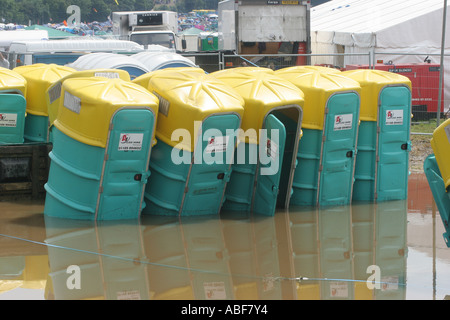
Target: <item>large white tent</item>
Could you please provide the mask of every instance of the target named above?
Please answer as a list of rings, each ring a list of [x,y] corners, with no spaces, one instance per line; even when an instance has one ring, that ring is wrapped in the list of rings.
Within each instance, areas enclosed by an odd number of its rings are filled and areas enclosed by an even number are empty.
[[[325,56],[321,55],[312,58],[312,63],[321,64],[330,64],[344,67],[349,64],[369,64],[380,60],[385,62],[390,61],[395,64],[408,63],[421,63],[428,56],[432,63],[440,63],[444,0],[333,0],[311,8],[311,46],[313,54],[323,54],[344,53],[348,55]],[[450,62],[450,57],[445,57],[444,67],[444,84],[444,107],[448,108],[450,101],[450,67],[445,68]],[[445,54],[450,54],[450,31],[445,33]],[[447,15],[446,24],[448,30],[450,26],[450,20]],[[369,51],[372,54],[369,59]]]

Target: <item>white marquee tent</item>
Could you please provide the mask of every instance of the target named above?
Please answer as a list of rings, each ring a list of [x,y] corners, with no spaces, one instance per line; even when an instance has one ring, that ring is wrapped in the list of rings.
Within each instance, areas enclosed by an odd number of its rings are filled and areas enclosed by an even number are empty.
[[[333,0],[311,8],[311,46],[313,54],[324,54],[337,53],[354,54],[346,56],[317,56],[312,58],[312,63],[323,64],[331,64],[344,67],[349,64],[368,64],[380,60],[385,62],[390,61],[395,64],[406,63],[421,63],[428,56],[432,63],[440,63],[442,35],[443,9],[444,0]],[[450,57],[445,57],[444,66],[444,107],[448,108],[450,101]],[[450,54],[450,19],[447,15],[445,39],[445,54]],[[369,52],[373,53],[372,59],[369,61]],[[366,55],[356,55],[362,53]]]

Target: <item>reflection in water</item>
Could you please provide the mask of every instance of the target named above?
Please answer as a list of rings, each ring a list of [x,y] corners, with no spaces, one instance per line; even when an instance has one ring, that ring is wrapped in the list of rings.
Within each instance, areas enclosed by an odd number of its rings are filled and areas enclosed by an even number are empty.
[[[75,221],[46,217],[45,223],[50,271],[47,297],[57,299],[221,299],[271,299],[404,299],[404,290],[406,267],[406,201],[396,201],[385,204],[356,205],[325,209],[299,209],[292,212],[278,212],[275,217],[262,217],[244,213],[223,213],[220,219],[216,217],[191,217],[181,218],[148,216],[137,222],[117,222],[103,221],[97,222]],[[366,281],[370,274],[366,270],[371,264],[380,267],[379,290],[369,290]]]
[[[228,299],[232,300],[369,299],[406,299],[407,259],[408,252],[406,231],[409,200],[370,204],[364,203],[332,208],[292,208],[288,211],[278,211],[274,217],[264,217],[240,212],[222,212],[220,216],[184,217],[180,219],[175,217],[143,216],[140,221],[80,221],[46,217],[42,215],[43,205],[17,213],[18,204],[10,205],[15,209],[0,218],[0,292],[12,292],[14,288],[40,288],[45,299],[196,299],[201,300]],[[374,280],[375,289],[369,289],[367,281],[371,275]]]

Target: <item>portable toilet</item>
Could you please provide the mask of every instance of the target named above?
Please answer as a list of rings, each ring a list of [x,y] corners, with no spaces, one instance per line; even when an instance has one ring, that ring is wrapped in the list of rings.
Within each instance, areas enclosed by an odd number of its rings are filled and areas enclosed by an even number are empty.
[[[353,200],[370,201],[403,200],[407,198],[407,191],[409,168],[409,153],[411,149],[410,134],[411,110],[411,81],[406,77],[398,74],[385,71],[368,69],[360,69],[342,72],[343,75],[359,82],[361,87],[360,125],[357,146],[358,152],[356,157],[355,174],[355,179],[353,191]]]
[[[61,104],[53,129],[53,148],[50,154],[51,161],[48,181],[45,187],[47,191],[44,212],[47,216],[66,217],[76,219],[105,220],[137,218],[140,214],[143,205],[143,195],[146,182],[150,173],[148,168],[158,106],[158,99],[140,86],[121,79],[113,79],[89,77],[67,79],[62,85]]]
[[[303,92],[287,81],[274,75],[272,69],[255,67],[241,67],[214,72],[212,75],[231,85],[245,100],[245,109],[239,146],[237,150],[230,182],[227,188],[224,209],[236,211],[252,211],[256,213],[270,216],[274,214],[277,207],[287,208],[289,204],[296,161],[296,157],[301,131],[304,99]]]
[[[76,71],[65,76],[51,85],[48,89],[46,93],[46,99],[49,118],[49,142],[53,142],[52,134],[52,130],[53,124],[56,119],[59,107],[60,107],[60,102],[62,83],[66,80],[71,78],[84,77],[102,77],[112,79],[119,78],[125,81],[131,81],[130,76],[127,71],[118,69],[88,69],[90,70]]]
[[[25,141],[32,142],[48,142],[49,118],[46,99],[46,91],[53,83],[59,80],[63,77],[75,71],[73,68],[52,64],[39,64],[30,65],[17,67],[12,70],[23,76],[27,81],[27,87],[26,98],[27,102],[24,135]]]
[[[219,37],[217,32],[212,33],[210,32],[201,32],[198,36],[198,51],[217,51],[219,48]]]
[[[346,205],[351,202],[354,173],[354,165],[358,127],[360,100],[360,86],[358,82],[344,76],[339,72],[324,72],[308,68],[291,67],[276,71],[275,74],[291,82],[303,91],[305,96],[305,101],[302,126],[303,135],[299,144],[297,157],[298,161],[293,182],[293,192],[290,203],[294,205],[317,206],[324,205]]]
[[[67,65],[79,71],[83,70],[98,69],[98,68],[105,69],[119,69],[127,71],[129,73],[131,80],[150,71],[146,66],[139,61],[128,55],[115,53],[103,52],[96,52],[94,53],[86,54],[80,57],[72,63]]]
[[[158,124],[156,130],[157,143],[153,149],[150,165],[151,176],[146,187],[145,198],[147,205],[143,212],[145,214],[188,216],[218,214],[221,209],[225,188],[229,178],[236,142],[235,134],[240,125],[243,112],[243,100],[232,88],[197,68],[169,68],[150,73],[147,89],[159,98]]]
[[[0,68],[0,144],[20,144],[24,142],[24,133],[26,110],[26,98],[27,82],[25,78],[19,74],[6,68]]]
[[[431,154],[424,160],[424,171],[434,199],[445,228],[444,239],[448,247],[450,247],[450,228],[449,224],[450,216],[450,198],[449,194],[450,178],[450,166],[448,161],[450,154],[450,119],[447,119],[434,130],[432,138],[430,142],[433,150],[433,154]]]
[[[150,52],[146,51],[144,52],[136,53],[131,57],[144,64],[150,72],[156,70],[168,68],[185,67],[197,67],[194,62],[187,58],[179,54],[172,52]]]

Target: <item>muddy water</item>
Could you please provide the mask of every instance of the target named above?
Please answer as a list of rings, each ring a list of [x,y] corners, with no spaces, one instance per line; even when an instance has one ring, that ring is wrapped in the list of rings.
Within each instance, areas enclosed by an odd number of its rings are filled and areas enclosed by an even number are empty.
[[[424,174],[411,174],[409,181],[407,200],[373,204],[354,204],[350,206],[323,209],[307,208],[291,208],[287,211],[278,211],[274,217],[253,216],[246,213],[223,212],[218,216],[183,218],[145,216],[138,221],[104,222],[97,223],[47,218],[43,215],[43,202],[0,203],[0,299],[230,299],[234,300],[247,299],[295,300],[306,299],[393,299],[397,300],[428,299],[442,300],[450,295],[450,252],[441,236],[444,230]]]

